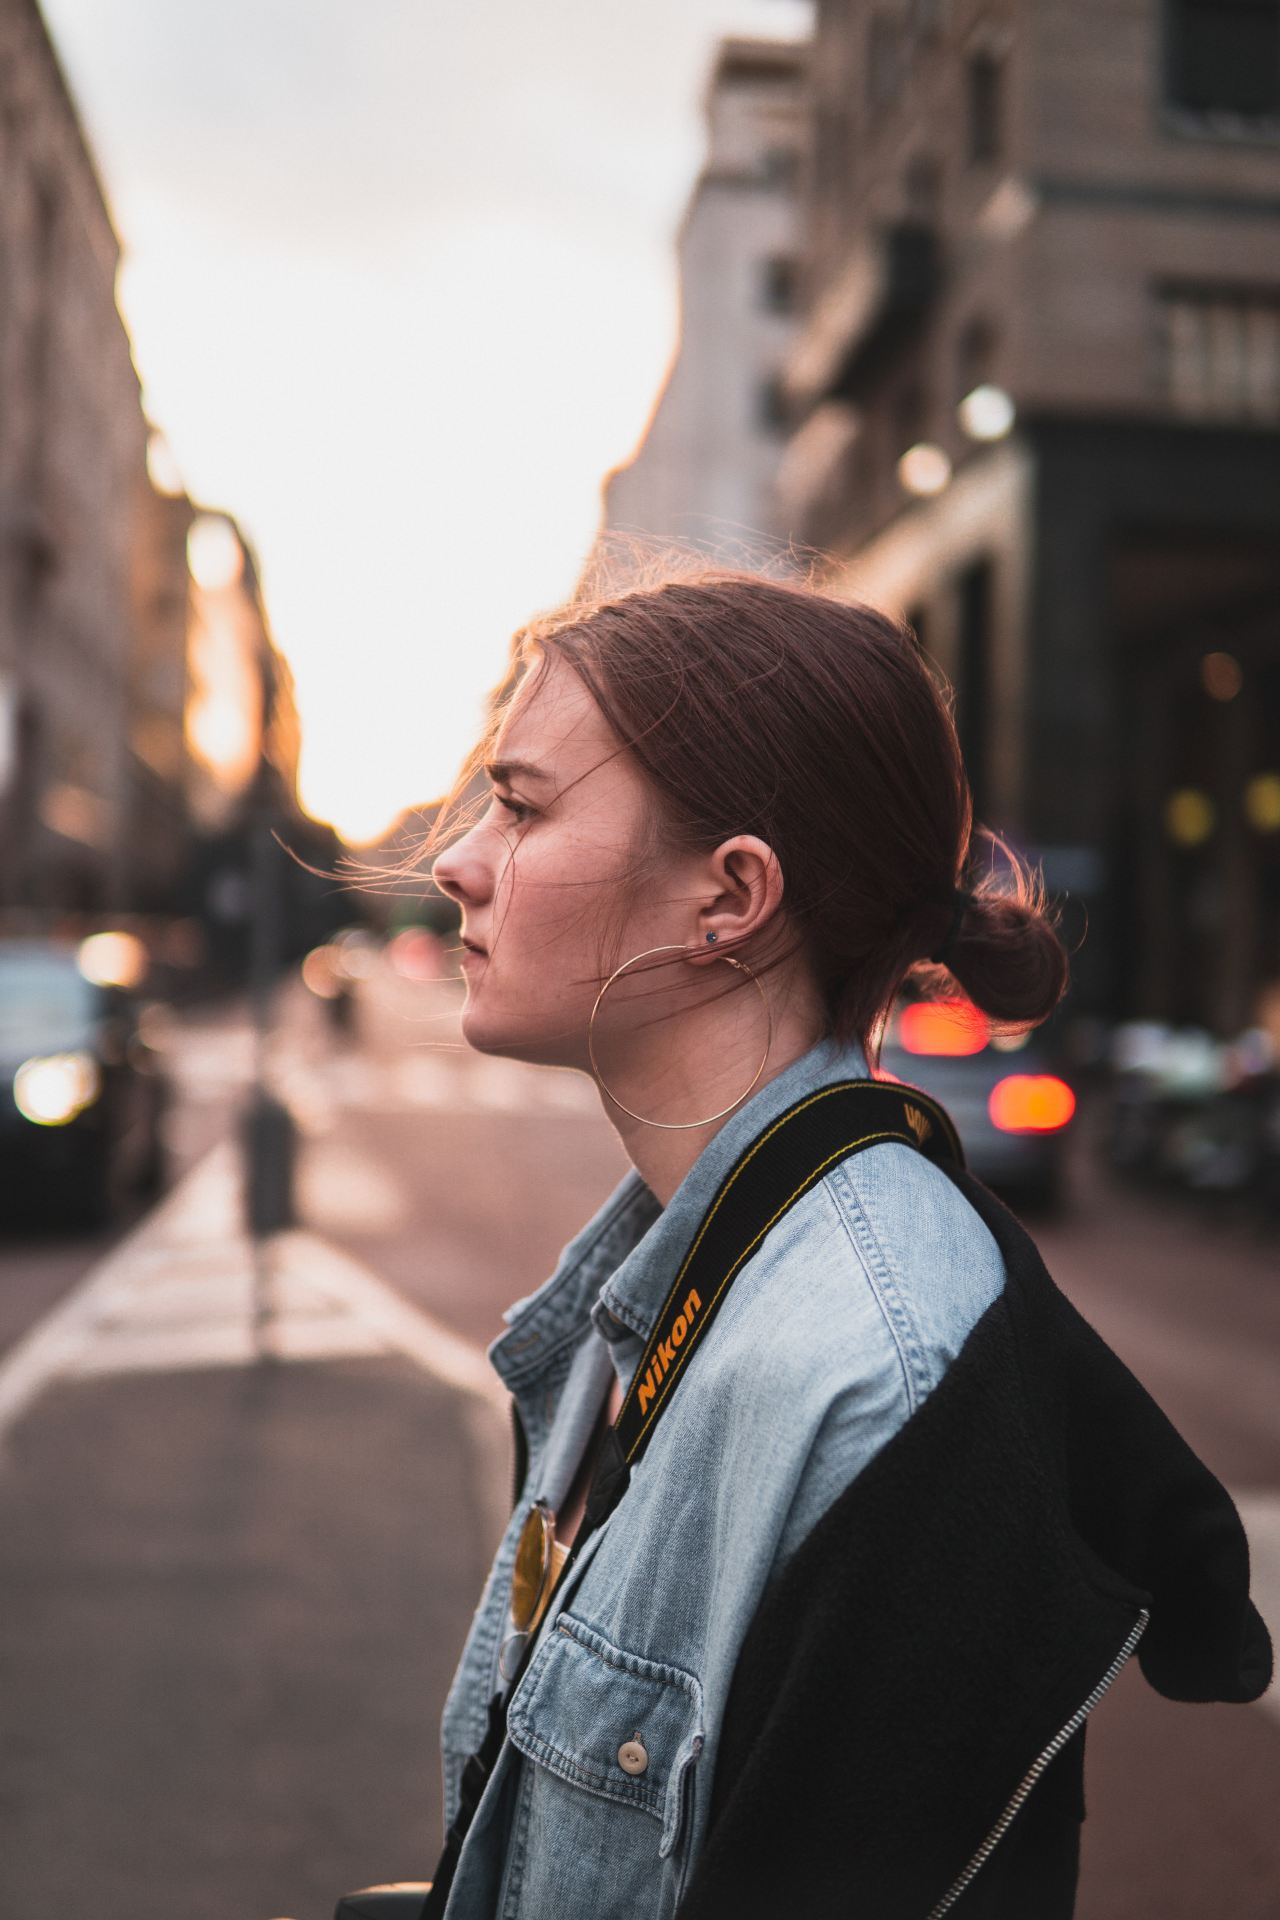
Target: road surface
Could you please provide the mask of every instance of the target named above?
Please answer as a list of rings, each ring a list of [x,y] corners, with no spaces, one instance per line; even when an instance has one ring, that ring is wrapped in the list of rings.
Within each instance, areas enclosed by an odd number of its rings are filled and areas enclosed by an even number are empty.
[[[93,1909],[95,1920],[323,1920],[343,1886],[428,1872],[439,1838],[436,1722],[460,1641],[506,1507],[507,1417],[482,1356],[508,1302],[532,1290],[626,1166],[589,1085],[578,1077],[469,1055],[458,1040],[456,982],[413,984],[384,973],[365,984],[356,1034],[344,1043],[296,986],[283,995],[272,1073],[302,1124],[299,1226],[257,1261],[241,1233],[233,1123],[251,1069],[248,1037],[236,1008],[186,1018],[173,1029],[175,1188],[156,1208],[93,1240],[11,1229],[0,1263],[0,1916]],[[1081,1140],[1069,1216],[1030,1223],[1053,1274],[1144,1380],[1239,1501],[1251,1534],[1263,1611],[1280,1620],[1280,1415],[1274,1381],[1280,1326],[1277,1249],[1183,1210],[1137,1198],[1102,1181]],[[1280,1910],[1280,1709],[1173,1706],[1147,1689],[1133,1664],[1091,1722],[1081,1920],[1272,1920]]]

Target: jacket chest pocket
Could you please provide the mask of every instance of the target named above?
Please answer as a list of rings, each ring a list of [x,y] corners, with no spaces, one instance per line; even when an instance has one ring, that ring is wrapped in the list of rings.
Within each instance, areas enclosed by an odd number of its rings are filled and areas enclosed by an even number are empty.
[[[514,1745],[530,1764],[512,1841],[506,1913],[604,1919],[611,1914],[660,1913],[673,1908],[687,1869],[697,1761],[704,1743],[702,1688],[690,1672],[641,1657],[615,1644],[571,1615],[561,1615],[531,1664],[508,1711],[508,1731]],[[641,1889],[653,1889],[647,1905]]]

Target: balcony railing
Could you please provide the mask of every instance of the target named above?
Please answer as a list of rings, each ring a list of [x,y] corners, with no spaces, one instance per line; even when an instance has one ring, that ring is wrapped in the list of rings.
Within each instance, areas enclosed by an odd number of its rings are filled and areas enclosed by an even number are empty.
[[[818,302],[794,349],[784,378],[787,399],[797,412],[806,412],[825,401],[858,402],[881,367],[919,325],[931,307],[941,283],[940,253],[935,228],[917,221],[900,221],[864,236],[846,267]]]

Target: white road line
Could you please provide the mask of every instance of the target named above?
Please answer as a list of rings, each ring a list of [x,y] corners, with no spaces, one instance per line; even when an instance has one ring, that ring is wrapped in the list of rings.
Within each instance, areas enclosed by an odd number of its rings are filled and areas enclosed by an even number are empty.
[[[83,1350],[95,1327],[125,1282],[134,1254],[157,1240],[162,1241],[167,1230],[197,1224],[206,1210],[211,1173],[217,1179],[217,1163],[230,1148],[216,1147],[142,1223],[99,1263],[64,1300],[22,1338],[0,1362],[0,1438],[9,1429],[51,1380],[68,1369]],[[218,1224],[225,1233],[225,1218]]]
[[[298,1213],[320,1234],[340,1234],[351,1231],[393,1233],[406,1228],[412,1215],[405,1187],[385,1163],[356,1147],[320,1137],[312,1137],[300,1157],[297,1172]]]
[[[588,1077],[571,1071],[479,1057],[463,1061],[452,1054],[423,1052],[380,1057],[338,1054],[321,1058],[282,1057],[271,1070],[271,1082],[297,1113],[305,1131],[314,1135],[330,1130],[338,1109],[375,1110],[385,1113],[432,1112],[454,1114],[490,1112],[571,1117],[600,1115],[599,1095]]]
[[[237,1228],[241,1217],[238,1158],[230,1141],[219,1145],[42,1320],[0,1362],[0,1440],[49,1386],[60,1378],[249,1364],[265,1353],[282,1360],[303,1361],[382,1352],[403,1354],[436,1379],[496,1406],[505,1406],[507,1394],[480,1351],[403,1298],[364,1266],[311,1232],[295,1230],[273,1236],[264,1249],[261,1284],[251,1243]]]
[[[278,1236],[276,1243],[287,1262],[306,1272],[309,1282],[343,1303],[365,1327],[378,1334],[388,1346],[406,1355],[437,1379],[486,1399],[505,1410],[510,1397],[481,1350],[408,1301],[365,1266],[338,1249],[300,1230]]]

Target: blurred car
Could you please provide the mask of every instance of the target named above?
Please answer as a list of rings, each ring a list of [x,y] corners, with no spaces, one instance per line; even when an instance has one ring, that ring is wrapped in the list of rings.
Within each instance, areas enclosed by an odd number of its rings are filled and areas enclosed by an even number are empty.
[[[1266,1220],[1280,1212],[1280,1050],[1268,1029],[1256,1025],[1225,1041],[1202,1028],[1141,1020],[1121,1023],[1112,1036],[1104,1150],[1108,1165],[1119,1174],[1143,1184],[1177,1188],[1202,1196],[1237,1197]]]
[[[1053,1209],[1063,1201],[1065,1139],[1077,1105],[1074,1091],[1058,1067],[1042,1030],[1014,1037],[992,1034],[988,1019],[965,998],[943,1000],[902,999],[892,1009],[881,1050],[880,1073],[917,1086],[938,1098],[955,1122],[971,1171],[990,1187],[1039,1209]]]
[[[158,1191],[164,1178],[163,1120],[171,1089],[158,1052],[148,1041],[135,989],[143,966],[127,935],[101,934],[75,943],[37,937],[0,939],[0,1196],[7,1214],[19,1202],[44,1201],[70,1224],[87,1225],[105,1221],[130,1192]]]

